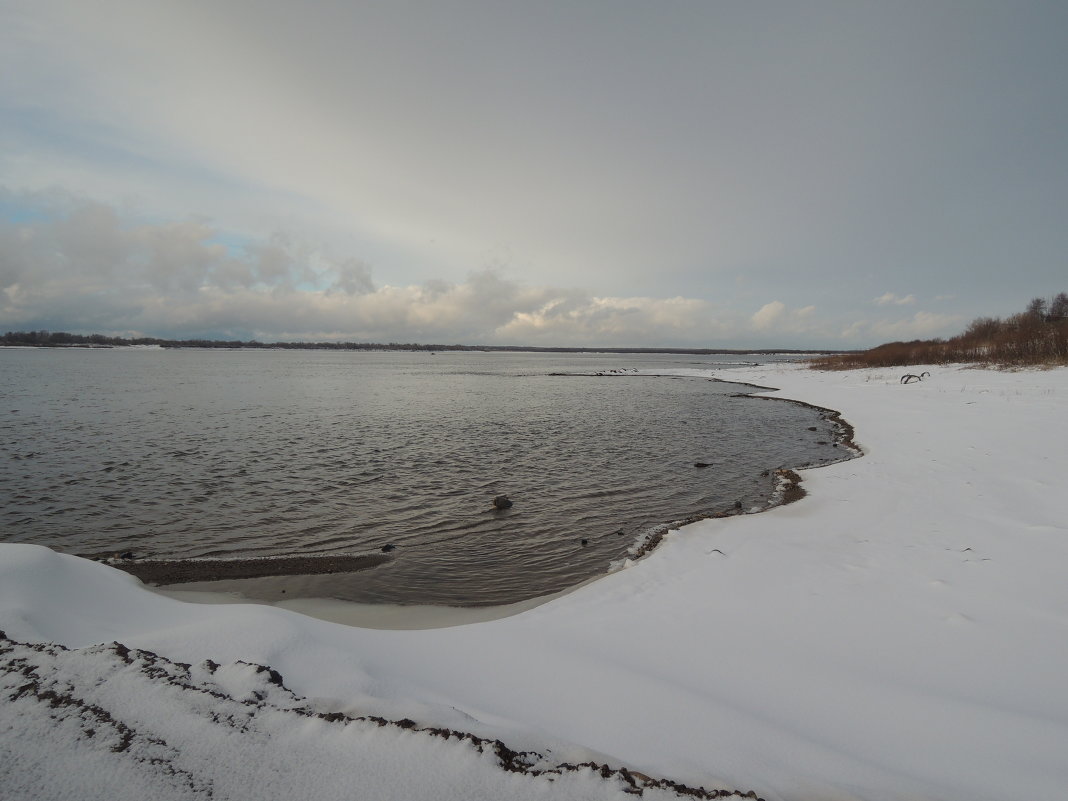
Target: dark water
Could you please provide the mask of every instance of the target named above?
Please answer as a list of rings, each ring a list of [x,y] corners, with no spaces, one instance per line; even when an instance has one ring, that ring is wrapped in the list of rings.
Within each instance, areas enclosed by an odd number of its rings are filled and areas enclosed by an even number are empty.
[[[388,542],[396,547],[388,564],[321,582],[308,591],[361,601],[466,604],[510,602],[559,590],[606,571],[642,534],[668,521],[723,510],[740,501],[746,508],[766,504],[773,480],[760,474],[770,468],[836,460],[831,425],[818,412],[791,404],[732,397],[740,387],[705,379],[592,373],[614,369],[671,370],[717,366],[713,357],[558,354],[148,350],[0,350],[0,524],[4,541],[41,543],[61,551],[89,555],[129,549],[142,556],[187,558],[320,553],[376,553]],[[515,505],[504,512],[492,509],[497,494],[507,494]]]

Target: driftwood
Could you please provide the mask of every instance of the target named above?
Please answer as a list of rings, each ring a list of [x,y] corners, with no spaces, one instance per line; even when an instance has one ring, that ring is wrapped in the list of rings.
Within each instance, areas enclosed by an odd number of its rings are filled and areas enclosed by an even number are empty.
[[[922,381],[925,378],[930,377],[930,372],[925,371],[918,375],[912,374],[906,374],[901,377],[900,382],[901,384],[905,384]]]

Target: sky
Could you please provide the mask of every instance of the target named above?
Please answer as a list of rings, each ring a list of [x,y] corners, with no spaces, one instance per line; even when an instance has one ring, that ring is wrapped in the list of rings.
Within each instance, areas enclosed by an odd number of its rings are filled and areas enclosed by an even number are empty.
[[[0,328],[170,337],[531,345],[841,349],[957,334],[976,316],[1006,316],[1068,287],[1068,3],[941,0],[762,2],[588,0],[384,2],[324,0],[303,4],[257,0],[0,0]]]

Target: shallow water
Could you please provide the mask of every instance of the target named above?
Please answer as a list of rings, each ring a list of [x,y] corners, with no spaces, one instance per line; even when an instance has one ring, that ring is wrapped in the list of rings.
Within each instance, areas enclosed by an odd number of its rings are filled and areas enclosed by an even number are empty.
[[[378,568],[342,576],[247,580],[232,587],[260,597],[329,596],[353,601],[466,605],[509,603],[560,590],[603,572],[645,533],[666,522],[725,510],[740,501],[747,508],[765,505],[772,488],[767,469],[836,460],[832,424],[814,409],[737,397],[739,386],[701,379],[597,372],[717,367],[716,358],[667,355],[150,350],[0,350],[0,523],[5,541],[40,543],[67,552],[90,555],[130,549],[140,556],[172,558],[375,552],[390,543],[393,559]],[[490,503],[497,494],[508,494],[515,506],[499,512]]]

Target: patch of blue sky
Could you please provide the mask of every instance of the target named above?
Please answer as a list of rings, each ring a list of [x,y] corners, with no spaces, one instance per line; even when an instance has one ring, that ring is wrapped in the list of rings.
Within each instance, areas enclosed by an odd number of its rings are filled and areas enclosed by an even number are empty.
[[[260,239],[250,236],[229,231],[216,231],[213,235],[205,240],[205,244],[212,245],[219,245],[225,248],[228,256],[237,259],[247,259],[251,248],[262,243]]]
[[[0,192],[0,219],[13,224],[19,224],[45,222],[55,219],[60,216],[52,209],[33,203],[28,203],[8,193]]]
[[[298,266],[299,274],[295,276],[294,286],[298,291],[309,292],[320,292],[328,290],[337,283],[338,275],[337,268],[327,260],[319,253],[310,253],[304,263]]]
[[[214,191],[245,192],[255,189],[224,173],[201,164],[163,143],[146,140],[130,130],[83,118],[73,119],[54,109],[19,107],[0,105],[0,121],[3,125],[5,146],[16,152],[38,153],[47,158],[52,157],[91,165],[95,172],[151,176],[154,183],[170,185],[176,181]]]

